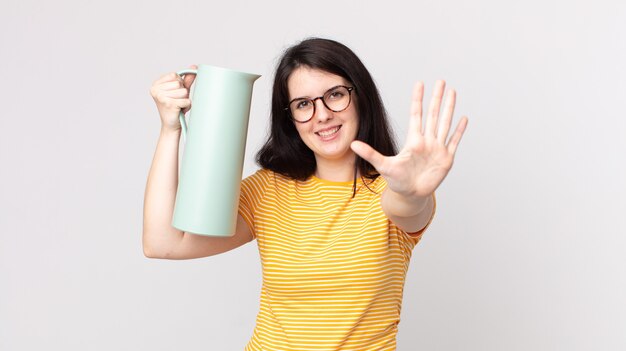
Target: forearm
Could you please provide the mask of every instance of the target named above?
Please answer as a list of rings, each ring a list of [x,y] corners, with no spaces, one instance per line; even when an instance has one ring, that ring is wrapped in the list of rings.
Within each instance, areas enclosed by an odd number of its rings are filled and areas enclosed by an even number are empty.
[[[172,219],[178,183],[178,159],[180,130],[170,130],[162,129],[159,138],[147,181],[144,200],[143,225],[143,244],[144,254],[149,257],[160,257],[165,255],[179,244],[184,234],[183,232],[171,226]]]
[[[422,197],[418,196],[406,196],[395,192],[387,188],[384,191],[381,197],[381,205],[384,212],[391,221],[407,232],[416,232],[425,227],[432,216],[435,207],[434,194]]]

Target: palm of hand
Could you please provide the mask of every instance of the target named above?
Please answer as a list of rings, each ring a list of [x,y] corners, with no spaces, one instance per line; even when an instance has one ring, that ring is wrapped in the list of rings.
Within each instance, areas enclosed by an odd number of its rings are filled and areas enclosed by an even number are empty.
[[[386,180],[390,189],[402,195],[414,197],[424,197],[433,193],[445,179],[452,166],[456,150],[467,124],[467,117],[463,117],[459,123],[453,135],[447,141],[454,108],[456,95],[454,90],[450,90],[443,111],[443,116],[439,120],[439,112],[445,83],[438,80],[431,102],[425,126],[422,129],[422,113],[423,83],[417,83],[414,90],[408,136],[404,146],[397,156],[383,156],[368,145],[359,141],[353,142],[352,149],[361,157],[371,163]]]
[[[427,196],[433,193],[447,175],[452,165],[453,158],[446,148],[435,142],[430,138],[422,138],[404,147],[398,155],[387,158],[379,171],[386,180],[390,189],[398,193],[413,196]]]

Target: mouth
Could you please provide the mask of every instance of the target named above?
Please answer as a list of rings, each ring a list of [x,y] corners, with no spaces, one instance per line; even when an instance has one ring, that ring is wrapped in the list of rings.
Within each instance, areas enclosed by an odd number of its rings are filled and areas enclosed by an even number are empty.
[[[341,129],[342,125],[332,127],[328,128],[315,132],[315,134],[319,136],[323,139],[328,139],[333,137]]]

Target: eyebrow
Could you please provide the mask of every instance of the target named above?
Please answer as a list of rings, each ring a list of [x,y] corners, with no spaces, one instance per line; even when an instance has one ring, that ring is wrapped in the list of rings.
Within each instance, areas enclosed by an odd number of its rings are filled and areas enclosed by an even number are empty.
[[[338,84],[334,86],[324,91],[324,93],[320,96],[323,96],[328,92],[338,87],[344,86],[344,84]],[[294,98],[289,101],[292,102],[298,100],[307,99],[311,99],[311,96],[307,95],[308,96],[303,96]]]

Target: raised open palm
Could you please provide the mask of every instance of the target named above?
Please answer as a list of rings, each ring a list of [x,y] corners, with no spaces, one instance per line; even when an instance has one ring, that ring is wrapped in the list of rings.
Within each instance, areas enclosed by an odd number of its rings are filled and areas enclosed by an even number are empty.
[[[396,156],[384,156],[365,143],[356,140],[350,145],[355,153],[372,164],[381,175],[386,179],[389,189],[406,196],[415,196],[424,197],[433,193],[444,180],[451,168],[457,148],[467,125],[468,118],[464,117],[460,120],[452,136],[448,138],[456,100],[456,93],[453,89],[449,89],[441,117],[439,115],[445,87],[445,82],[440,80],[436,83],[424,126],[422,126],[422,103],[424,92],[424,86],[422,82],[416,83],[413,91],[409,127],[406,142],[401,151]]]

